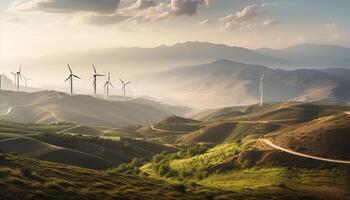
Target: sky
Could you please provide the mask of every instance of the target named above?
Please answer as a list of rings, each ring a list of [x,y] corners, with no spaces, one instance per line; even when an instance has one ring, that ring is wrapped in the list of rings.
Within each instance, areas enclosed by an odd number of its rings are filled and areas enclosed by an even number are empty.
[[[311,43],[334,44],[350,47],[350,14],[348,10],[350,6],[350,1],[345,0],[330,1],[326,0],[189,0],[0,0],[0,60],[9,60],[19,58],[41,57],[45,55],[58,54],[116,47],[152,47],[162,45],[172,45],[180,42],[191,41],[199,41],[217,43],[254,49],[264,47],[279,49],[303,43]]]

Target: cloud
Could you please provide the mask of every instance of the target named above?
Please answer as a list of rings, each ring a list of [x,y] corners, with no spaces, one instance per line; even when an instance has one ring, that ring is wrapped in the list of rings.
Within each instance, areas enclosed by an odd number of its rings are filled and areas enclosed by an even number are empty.
[[[15,0],[11,7],[17,10],[38,11],[48,12],[61,13],[89,12],[102,13],[111,13],[115,12],[118,7],[120,3],[120,0],[23,0]]]
[[[249,29],[257,27],[264,27],[278,25],[282,23],[282,22],[276,20],[264,19],[263,20],[263,15],[267,13],[268,9],[268,5],[266,4],[262,4],[260,5],[249,5],[244,8],[241,10],[228,15],[224,17],[218,19],[218,22],[221,24],[219,28],[220,31],[229,31],[236,30]]]
[[[202,5],[209,6],[209,0],[171,0],[170,3],[165,3],[163,2],[137,13],[133,19],[134,22],[151,22],[158,21],[167,20],[174,17],[181,16],[191,16],[195,15],[198,11],[199,6]]]
[[[262,26],[266,27],[271,26],[279,25],[283,23],[281,21],[273,20],[265,20],[262,24]]]
[[[128,16],[120,15],[121,14],[103,15],[99,15],[94,14],[90,15],[83,15],[78,18],[74,19],[81,22],[87,24],[98,26],[106,26],[115,24],[123,21],[131,17]]]
[[[199,5],[209,5],[209,1],[207,0],[172,0],[170,4],[170,13],[175,16],[188,15],[188,16],[195,15],[197,12]]]
[[[209,19],[205,19],[203,20],[198,23],[198,24],[202,26],[209,24],[211,21]]]
[[[136,2],[129,7],[129,9],[134,10],[142,10],[157,6],[158,4],[159,3],[154,0],[137,0]]]
[[[37,11],[53,13],[64,13],[68,15],[69,20],[65,20],[62,22],[76,22],[100,26],[116,24],[126,20],[133,22],[147,22],[164,21],[179,16],[190,16],[195,15],[198,11],[199,6],[203,5],[205,6],[209,5],[209,0],[173,0],[169,1],[153,0],[73,0],[15,0],[11,7],[16,10],[29,11]]]

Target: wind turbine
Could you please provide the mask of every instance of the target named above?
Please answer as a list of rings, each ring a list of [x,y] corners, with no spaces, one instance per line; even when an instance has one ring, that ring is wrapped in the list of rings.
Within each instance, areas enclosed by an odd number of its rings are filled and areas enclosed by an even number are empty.
[[[6,75],[3,73],[4,74],[0,74],[0,90],[2,90],[2,77]]]
[[[123,85],[122,88],[124,95],[124,101],[126,97],[126,86],[132,82],[129,82],[125,83],[121,78],[120,80]]]
[[[27,89],[27,85],[28,81],[32,80],[27,78],[22,74],[23,78],[25,82],[25,89]]]
[[[95,98],[97,95],[97,77],[102,77],[106,75],[104,75],[98,74],[94,65],[95,64],[92,64],[94,72],[93,79],[94,94]]]
[[[105,98],[108,98],[109,96],[109,86],[113,87],[113,85],[110,80],[110,71],[108,74],[108,78],[105,83],[104,86],[105,94]]]
[[[20,89],[20,78],[22,81],[22,76],[21,71],[22,65],[19,70],[20,71],[13,73],[15,72],[11,72],[11,74],[13,74],[15,78],[15,83],[17,87],[17,90],[19,93]]]
[[[70,74],[66,80],[65,81],[65,82],[69,80],[70,80],[70,90],[72,96],[73,94],[73,79],[76,78],[81,79],[80,77],[74,74],[73,73],[71,68],[69,64],[66,66],[68,66],[70,73]]]
[[[260,93],[260,105],[263,106],[264,102],[264,79],[265,67],[264,69],[261,76],[260,81],[259,91]]]

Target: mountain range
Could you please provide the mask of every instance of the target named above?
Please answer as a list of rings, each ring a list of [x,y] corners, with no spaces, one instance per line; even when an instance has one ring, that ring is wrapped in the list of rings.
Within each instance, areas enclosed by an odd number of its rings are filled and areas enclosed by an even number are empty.
[[[349,68],[350,59],[349,54],[350,56],[350,49],[341,46],[333,45],[328,45],[312,44],[306,43],[308,44],[303,44],[294,46],[287,48],[277,50],[265,48],[258,49],[255,51],[266,56],[274,57],[288,60],[293,62],[302,63],[304,66],[309,67],[317,68],[324,67],[340,67]]]
[[[187,42],[176,44],[172,46],[161,46],[149,48],[141,48],[137,47],[129,48],[120,48],[98,49],[84,52],[45,56],[27,59],[18,59],[0,62],[1,66],[12,66],[7,70],[12,70],[22,64],[24,73],[32,72],[29,76],[34,80],[46,77],[50,77],[50,81],[63,81],[67,72],[66,66],[69,62],[73,68],[73,71],[82,77],[89,76],[92,72],[91,64],[94,63],[101,73],[112,72],[112,77],[116,76],[120,77],[140,75],[141,74],[164,70],[179,66],[205,63],[220,59],[227,59],[249,64],[259,64],[268,66],[274,68],[291,69],[304,68],[315,68],[336,67],[347,68],[350,60],[350,49],[340,46],[309,44],[297,45],[289,48],[276,50],[265,48],[255,50],[251,50],[246,48],[203,42]]]
[[[345,75],[350,73],[350,70],[344,69],[327,69],[323,70],[307,69],[300,69],[291,71],[269,68],[262,65],[252,65],[222,59],[207,64],[195,65],[180,67],[160,72],[150,74],[140,77],[139,81],[135,83],[137,87],[151,94],[158,95],[165,94],[163,97],[168,101],[174,99],[189,106],[198,108],[213,107],[222,107],[236,105],[245,105],[257,103],[260,97],[258,92],[260,78],[263,70],[265,74],[265,101],[272,102],[293,101],[320,102],[348,104],[350,97],[350,84]]]

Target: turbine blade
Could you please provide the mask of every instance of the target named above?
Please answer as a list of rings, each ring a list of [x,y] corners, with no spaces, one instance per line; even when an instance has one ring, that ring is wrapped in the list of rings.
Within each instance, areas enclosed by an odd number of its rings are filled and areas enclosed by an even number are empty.
[[[71,68],[69,64],[67,64],[68,67],[71,74],[73,73]]]
[[[112,83],[110,82],[108,82],[111,87],[114,87]]]
[[[74,77],[80,79],[82,79],[78,76],[73,74]]]
[[[125,85],[131,84],[131,82],[127,82]]]
[[[123,85],[125,85],[124,81],[120,78],[119,80],[120,80]]]
[[[65,81],[65,82],[69,80],[71,77],[70,75]]]
[[[97,72],[95,67],[94,64],[92,64],[95,75],[97,75]]]

